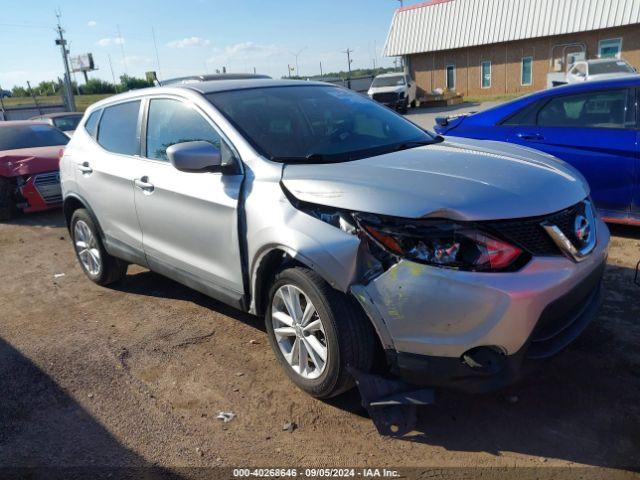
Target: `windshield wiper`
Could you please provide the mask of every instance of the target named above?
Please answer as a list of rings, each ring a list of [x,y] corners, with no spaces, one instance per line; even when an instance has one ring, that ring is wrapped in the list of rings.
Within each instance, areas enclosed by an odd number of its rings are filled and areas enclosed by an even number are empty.
[[[317,163],[322,162],[333,161],[344,156],[343,154],[331,154],[311,153],[304,156],[278,157],[271,158],[273,160],[281,162],[310,163]]]
[[[398,151],[410,149],[442,142],[444,138],[440,136],[435,137],[435,138],[427,140],[419,140],[413,141],[403,142],[399,144],[395,145],[393,151]]]

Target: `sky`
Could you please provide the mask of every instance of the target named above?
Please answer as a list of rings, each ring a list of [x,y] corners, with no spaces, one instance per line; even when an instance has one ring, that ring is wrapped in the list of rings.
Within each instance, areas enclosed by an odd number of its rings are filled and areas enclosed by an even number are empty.
[[[393,59],[385,58],[382,51],[393,13],[399,5],[398,0],[171,0],[46,1],[29,0],[4,9],[0,18],[0,42],[2,49],[0,64],[0,88],[9,89],[16,85],[34,84],[62,76],[63,68],[60,49],[55,44],[56,9],[60,10],[62,23],[72,56],[92,52],[98,71],[89,73],[89,77],[112,81],[124,73],[142,77],[146,71],[155,70],[161,79],[199,73],[214,73],[225,65],[228,72],[253,72],[264,73],[278,78],[287,74],[288,64],[295,68],[297,52],[300,76],[319,75],[321,61],[324,72],[346,70],[347,64],[345,49],[352,49],[352,68],[366,68],[376,66],[392,66]],[[154,49],[153,30],[155,34],[158,53]],[[77,73],[77,80],[82,82],[82,75]]]

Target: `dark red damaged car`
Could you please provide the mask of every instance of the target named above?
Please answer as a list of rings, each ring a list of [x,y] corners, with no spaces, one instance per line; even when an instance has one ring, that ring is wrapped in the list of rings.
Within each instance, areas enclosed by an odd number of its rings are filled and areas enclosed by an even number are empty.
[[[59,160],[62,150],[70,139],[59,130],[47,124],[22,121],[0,122],[0,220],[7,220],[20,211],[27,213],[59,207],[62,201],[59,177]]]

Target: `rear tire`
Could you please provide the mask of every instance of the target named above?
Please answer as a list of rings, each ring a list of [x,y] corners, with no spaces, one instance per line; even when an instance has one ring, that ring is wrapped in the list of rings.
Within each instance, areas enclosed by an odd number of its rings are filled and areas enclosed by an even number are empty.
[[[12,182],[8,178],[0,177],[0,221],[6,221],[15,217],[18,212],[15,202],[14,191],[15,188]]]
[[[371,325],[353,298],[334,289],[316,273],[304,267],[293,267],[281,271],[275,278],[269,294],[269,302],[265,317],[266,328],[271,345],[280,363],[291,380],[302,390],[316,398],[330,398],[354,387],[354,381],[349,372],[350,367],[367,373],[373,365],[375,350],[375,334]],[[289,298],[297,297],[298,312],[303,313],[309,304],[316,311],[307,320],[307,326],[317,325],[315,333],[309,333],[303,328],[304,322],[297,323],[292,314],[287,321],[286,314],[289,309],[283,301],[287,291],[293,292]],[[307,360],[300,362],[300,346],[296,352],[294,344],[303,345]],[[323,363],[322,355],[318,350],[323,350],[325,358]],[[287,327],[292,319],[293,327]]]
[[[104,286],[120,280],[126,275],[128,264],[125,262],[110,255],[105,249],[96,225],[88,211],[84,209],[76,209],[72,215],[70,232],[77,258],[83,271],[88,278],[96,284]]]

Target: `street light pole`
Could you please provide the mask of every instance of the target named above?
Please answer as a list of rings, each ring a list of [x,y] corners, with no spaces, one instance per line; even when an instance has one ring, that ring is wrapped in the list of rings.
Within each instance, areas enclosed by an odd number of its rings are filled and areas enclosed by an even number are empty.
[[[66,90],[65,101],[66,105],[70,112],[76,110],[74,98],[72,89],[70,72],[68,58],[67,42],[63,35],[64,31],[61,26],[60,21],[60,12],[56,12],[56,16],[58,20],[57,28],[58,36],[55,44],[60,46],[65,70],[65,92]]]
[[[350,90],[351,88],[351,65],[352,61],[350,57],[350,54],[354,51],[348,48],[347,50],[342,53],[346,53],[348,62],[348,74],[347,85]]]
[[[299,68],[298,59],[300,55],[307,47],[304,47],[296,53],[292,53],[295,58],[296,66],[296,76],[299,77],[300,77]]]

